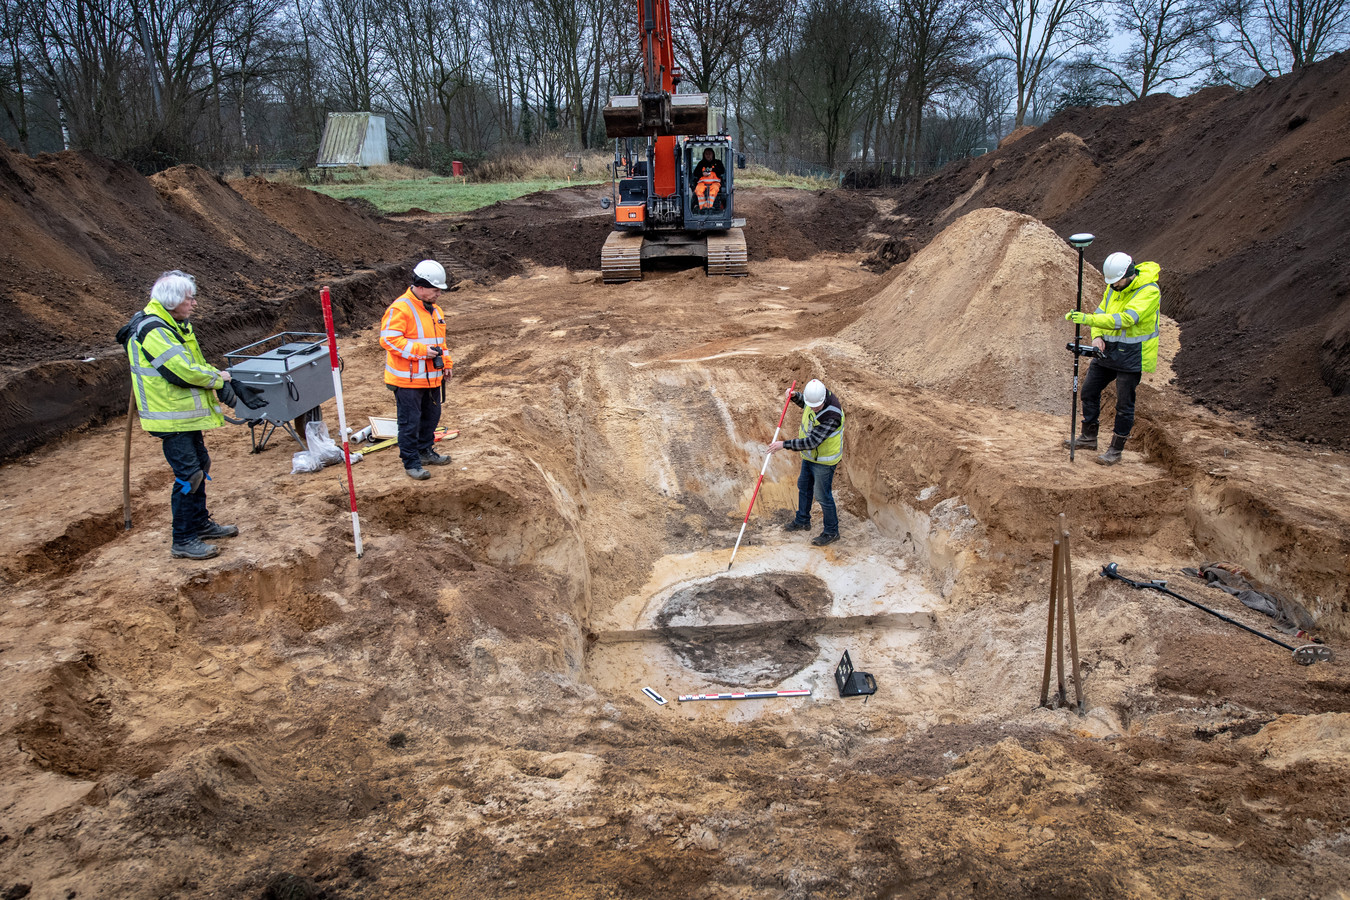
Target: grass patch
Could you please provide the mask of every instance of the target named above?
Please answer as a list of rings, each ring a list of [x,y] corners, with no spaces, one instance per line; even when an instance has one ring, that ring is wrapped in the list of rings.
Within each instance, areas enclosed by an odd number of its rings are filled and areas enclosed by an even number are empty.
[[[553,190],[571,185],[600,183],[598,176],[582,180],[553,179],[488,183],[433,176],[419,179],[353,184],[307,185],[311,189],[337,199],[359,198],[367,201],[384,213],[399,213],[414,209],[435,213],[457,213],[470,211],[539,191]]]
[[[828,177],[801,176],[781,173],[760,165],[747,165],[746,169],[736,171],[735,180],[737,186],[746,187],[785,187],[812,190],[832,189],[838,186],[836,179]]]
[[[368,202],[384,214],[401,213],[416,209],[437,214],[463,213],[539,191],[545,191],[582,184],[608,184],[612,153],[588,150],[582,154],[540,153],[491,158],[480,163],[464,179],[437,175],[402,164],[357,168],[323,169],[323,183],[315,184],[308,181],[318,170],[271,173],[270,180],[303,186],[339,200],[355,198]],[[782,174],[762,166],[752,165],[734,174],[739,187],[783,187],[813,190],[836,188],[835,179]]]

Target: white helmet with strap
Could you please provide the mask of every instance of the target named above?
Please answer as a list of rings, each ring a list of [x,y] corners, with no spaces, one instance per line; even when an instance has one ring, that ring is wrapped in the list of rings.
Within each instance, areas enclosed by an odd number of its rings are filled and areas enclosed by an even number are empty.
[[[1124,252],[1116,252],[1108,256],[1104,262],[1102,272],[1107,285],[1111,285],[1118,281],[1127,274],[1132,264],[1132,258]]]
[[[418,263],[413,271],[415,278],[425,281],[433,287],[443,290],[447,289],[446,273],[444,267],[435,260],[427,259]]]
[[[825,401],[827,394],[824,384],[819,380],[813,379],[807,383],[802,394],[803,400],[805,404],[813,408],[821,406]]]

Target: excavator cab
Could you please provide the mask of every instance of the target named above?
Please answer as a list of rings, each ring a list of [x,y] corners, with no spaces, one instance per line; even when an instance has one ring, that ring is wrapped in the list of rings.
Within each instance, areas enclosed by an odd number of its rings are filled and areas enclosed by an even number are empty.
[[[685,139],[681,147],[682,169],[686,176],[684,195],[685,202],[684,225],[688,230],[723,230],[731,227],[733,207],[733,170],[730,143],[726,137],[700,136]]]

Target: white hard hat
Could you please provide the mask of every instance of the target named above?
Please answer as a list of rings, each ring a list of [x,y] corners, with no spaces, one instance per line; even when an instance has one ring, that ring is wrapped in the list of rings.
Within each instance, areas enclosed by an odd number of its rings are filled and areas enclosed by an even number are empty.
[[[818,407],[824,403],[827,393],[825,386],[821,381],[813,379],[807,383],[802,394],[805,404],[812,407]]]
[[[1117,252],[1108,256],[1104,262],[1102,272],[1107,285],[1111,285],[1125,276],[1132,264],[1132,259],[1127,253]]]
[[[446,273],[442,265],[434,260],[428,259],[418,263],[413,272],[415,277],[424,280],[440,290],[447,290]]]

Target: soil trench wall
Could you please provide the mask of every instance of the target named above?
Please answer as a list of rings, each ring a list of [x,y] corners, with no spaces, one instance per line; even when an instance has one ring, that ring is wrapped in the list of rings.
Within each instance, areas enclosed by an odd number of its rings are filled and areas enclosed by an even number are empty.
[[[68,432],[107,421],[126,412],[131,388],[127,360],[119,344],[86,359],[64,359],[38,362],[0,375],[0,462],[18,457]],[[217,316],[198,332],[209,361],[224,367],[223,354],[282,331],[324,332],[325,328],[317,287],[305,287],[234,315]],[[375,323],[391,299],[405,288],[406,268],[396,264],[331,282],[335,326],[340,333]]]

